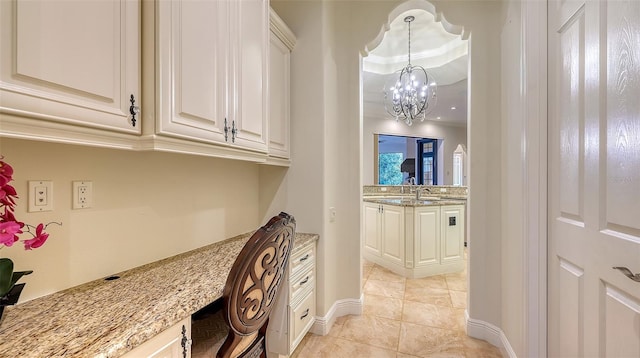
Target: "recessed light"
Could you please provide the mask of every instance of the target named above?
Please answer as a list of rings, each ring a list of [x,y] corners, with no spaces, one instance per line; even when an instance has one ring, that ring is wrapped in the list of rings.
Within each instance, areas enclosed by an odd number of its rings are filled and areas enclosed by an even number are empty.
[[[436,118],[439,120],[442,118],[439,116]]]
[[[453,106],[452,105],[451,110],[455,110],[456,108],[457,107]]]

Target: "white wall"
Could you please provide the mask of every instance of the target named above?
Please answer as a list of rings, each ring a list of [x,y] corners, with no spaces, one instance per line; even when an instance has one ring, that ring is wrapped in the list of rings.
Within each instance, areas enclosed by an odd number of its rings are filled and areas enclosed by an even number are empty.
[[[524,196],[522,159],[524,155],[523,150],[523,126],[522,105],[520,101],[521,68],[520,57],[520,40],[521,32],[520,9],[520,1],[507,1],[505,7],[506,21],[501,32],[502,60],[502,109],[503,123],[501,132],[502,140],[505,146],[501,156],[502,164],[502,181],[506,195],[502,196],[502,229],[504,237],[502,244],[502,318],[501,327],[511,346],[518,356],[525,356],[523,349],[523,335],[525,308],[523,263],[525,259],[523,253],[523,224],[522,220],[525,197]]]
[[[443,164],[444,170],[438,170],[438,180],[441,185],[452,185],[453,179],[453,154],[458,144],[462,144],[467,145],[467,127],[448,126],[436,123],[429,122],[415,123],[410,127],[401,121],[397,122],[391,119],[382,117],[364,117],[363,122],[363,181],[364,185],[375,185],[374,178],[374,171],[378,170],[374,166],[374,159],[373,134],[384,134],[431,138],[444,139],[442,146],[439,148],[438,158]],[[414,149],[411,153],[410,157],[415,157],[415,142]]]
[[[167,257],[253,230],[262,225],[260,209],[256,201],[259,196],[259,165],[244,162],[174,154],[125,151],[0,138],[0,153],[15,171],[13,184],[20,195],[16,213],[18,219],[34,225],[40,222],[61,221],[63,226],[49,226],[50,237],[45,245],[35,250],[25,251],[18,245],[2,249],[2,256],[13,259],[17,270],[33,269],[34,273],[21,281],[27,283],[20,300],[24,301]],[[27,213],[27,180],[53,180],[54,212]],[[71,210],[71,190],[73,180],[89,180],[93,182],[93,207],[89,209]]]
[[[363,142],[362,133],[361,83],[359,74],[361,53],[378,35],[389,14],[400,1],[276,1],[271,4],[298,37],[298,45],[292,54],[292,116],[296,127],[292,129],[296,158],[289,174],[290,184],[296,172],[297,178],[288,193],[289,198],[307,196],[310,200],[300,206],[299,214],[321,225],[319,269],[323,286],[319,291],[318,315],[325,315],[336,299],[359,298],[361,293],[360,270],[360,219],[363,166],[361,155]],[[470,82],[468,140],[469,162],[469,210],[470,250],[469,271],[471,276],[469,311],[470,317],[501,326],[501,210],[500,53],[501,3],[493,1],[436,1],[436,10],[443,13],[449,22],[465,26],[470,33]],[[329,206],[336,207],[337,219],[335,223],[328,223],[325,214]],[[425,1],[414,0],[407,3],[417,6],[425,6]],[[321,183],[312,186],[298,179],[312,178],[311,183]],[[314,201],[320,195],[324,200]]]

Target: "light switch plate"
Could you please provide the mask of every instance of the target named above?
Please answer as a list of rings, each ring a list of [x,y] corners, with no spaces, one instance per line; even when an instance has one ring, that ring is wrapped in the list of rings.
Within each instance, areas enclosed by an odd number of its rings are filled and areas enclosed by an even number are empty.
[[[28,181],[28,194],[28,212],[34,212],[53,211],[53,182],[51,181],[35,180],[37,181]]]

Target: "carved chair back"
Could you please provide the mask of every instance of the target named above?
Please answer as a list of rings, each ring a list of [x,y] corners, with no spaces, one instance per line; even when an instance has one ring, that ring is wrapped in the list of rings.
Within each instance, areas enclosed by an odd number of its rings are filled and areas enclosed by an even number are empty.
[[[230,328],[228,335],[217,354],[217,358],[246,357],[266,357],[266,350],[265,337],[270,312],[276,300],[277,294],[286,276],[286,271],[295,236],[295,218],[285,213],[280,213],[253,234],[241,251],[234,264],[227,279],[223,294],[224,319]]]

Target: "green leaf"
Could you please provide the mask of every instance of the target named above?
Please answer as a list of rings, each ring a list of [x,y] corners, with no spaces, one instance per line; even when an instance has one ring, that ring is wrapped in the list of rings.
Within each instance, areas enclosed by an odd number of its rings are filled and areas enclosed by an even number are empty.
[[[12,279],[13,275],[13,263],[10,259],[6,258],[0,258],[0,297],[6,295],[10,290],[13,285]]]
[[[29,275],[30,274],[34,272],[31,270],[26,270],[28,271],[23,271],[13,272],[12,278],[11,281],[11,286],[12,286],[23,276]]]

